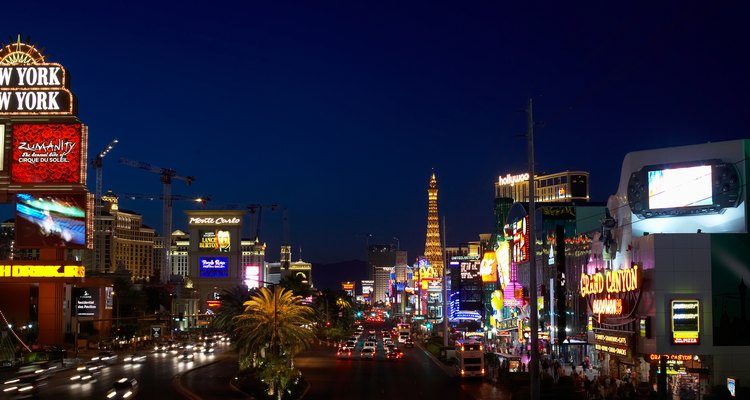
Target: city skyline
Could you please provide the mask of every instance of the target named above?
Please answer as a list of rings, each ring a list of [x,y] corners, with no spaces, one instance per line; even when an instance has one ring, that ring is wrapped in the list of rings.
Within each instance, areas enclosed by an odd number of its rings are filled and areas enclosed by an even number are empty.
[[[222,209],[229,205],[279,203],[279,210],[263,213],[262,239],[268,243],[267,259],[276,261],[283,234],[282,208],[287,208],[294,261],[300,249],[306,261],[325,263],[365,258],[367,244],[392,243],[409,252],[410,261],[423,254],[427,208],[426,186],[433,168],[440,186],[439,211],[446,218],[448,247],[472,240],[492,231],[494,183],[499,176],[526,172],[525,115],[517,112],[533,97],[535,119],[545,124],[536,130],[537,173],[577,170],[590,171],[592,201],[604,201],[616,191],[623,157],[633,151],[748,137],[748,56],[736,49],[748,32],[739,10],[713,5],[650,5],[647,14],[637,6],[617,8],[602,4],[578,11],[559,6],[479,4],[457,9],[447,4],[380,4],[377,9],[344,2],[330,5],[248,5],[238,8],[220,4],[208,9],[174,8],[164,4],[64,6],[56,3],[9,5],[7,13],[22,16],[6,23],[4,44],[15,41],[18,33],[43,49],[48,61],[61,63],[70,73],[82,123],[89,125],[89,160],[116,137],[121,141],[103,162],[104,191],[161,195],[159,176],[118,164],[120,157],[146,162],[197,177],[191,186],[175,181],[172,193],[212,196],[203,209]],[[121,207],[143,214],[145,224],[161,231],[161,201],[121,201]],[[173,228],[186,230],[185,202],[175,202]],[[94,191],[94,169],[89,167],[88,189]],[[14,217],[10,207],[3,206],[3,220]],[[246,225],[243,236],[254,236]]]

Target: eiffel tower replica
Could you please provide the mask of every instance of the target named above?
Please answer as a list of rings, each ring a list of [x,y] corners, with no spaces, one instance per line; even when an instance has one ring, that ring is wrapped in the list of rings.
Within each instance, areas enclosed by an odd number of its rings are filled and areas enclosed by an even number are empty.
[[[438,275],[442,277],[444,265],[440,234],[440,230],[438,216],[438,189],[436,177],[433,170],[429,183],[428,192],[428,212],[427,229],[425,251],[424,255]]]

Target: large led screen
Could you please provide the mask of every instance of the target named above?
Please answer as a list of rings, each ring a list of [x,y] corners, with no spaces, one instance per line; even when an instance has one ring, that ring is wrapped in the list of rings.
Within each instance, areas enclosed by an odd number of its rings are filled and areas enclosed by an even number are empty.
[[[12,130],[12,146],[11,179],[13,183],[80,183],[81,179],[82,124],[14,124]]]
[[[199,230],[199,251],[222,252],[229,252],[231,249],[231,236],[229,230],[223,230],[218,229],[214,230]]]
[[[32,194],[17,194],[15,218],[16,230],[16,246],[20,248],[34,248],[63,247],[82,248],[86,247],[86,206],[87,202],[85,194],[76,195],[72,194],[48,194],[44,195]]]
[[[199,275],[203,278],[225,278],[229,276],[228,259],[227,257],[199,257]]]
[[[662,209],[709,205],[713,205],[712,192],[712,182],[711,165],[691,167],[648,171],[648,179],[649,197],[648,204],[650,209]]]

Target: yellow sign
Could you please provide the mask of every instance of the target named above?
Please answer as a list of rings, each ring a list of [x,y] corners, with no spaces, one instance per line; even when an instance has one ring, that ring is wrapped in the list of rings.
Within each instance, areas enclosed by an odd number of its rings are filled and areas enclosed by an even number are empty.
[[[638,281],[638,266],[635,264],[632,268],[595,273],[590,275],[585,273],[581,275],[580,288],[580,292],[582,297],[599,294],[604,292],[611,293],[619,293],[635,291],[639,288]]]
[[[616,298],[614,299],[608,298],[604,299],[594,299],[592,303],[592,310],[594,314],[618,315],[622,314],[623,307],[622,303],[622,299]]]
[[[627,356],[628,352],[626,348],[623,348],[612,346],[601,344],[595,344],[595,348],[596,350],[622,356]]]
[[[595,336],[595,340],[609,344],[612,344],[624,346],[628,346],[628,338],[624,336],[609,335],[605,334],[601,334],[597,333]]]
[[[81,278],[85,277],[85,267],[77,265],[0,265],[0,277],[7,277],[20,278],[24,277],[39,278],[59,278],[68,277]]]

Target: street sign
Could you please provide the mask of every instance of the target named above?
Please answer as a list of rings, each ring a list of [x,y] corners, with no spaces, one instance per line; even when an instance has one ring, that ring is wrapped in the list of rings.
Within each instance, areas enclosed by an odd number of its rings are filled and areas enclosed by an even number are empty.
[[[153,339],[157,339],[161,338],[161,333],[162,327],[158,325],[152,325],[151,328],[151,335]]]

